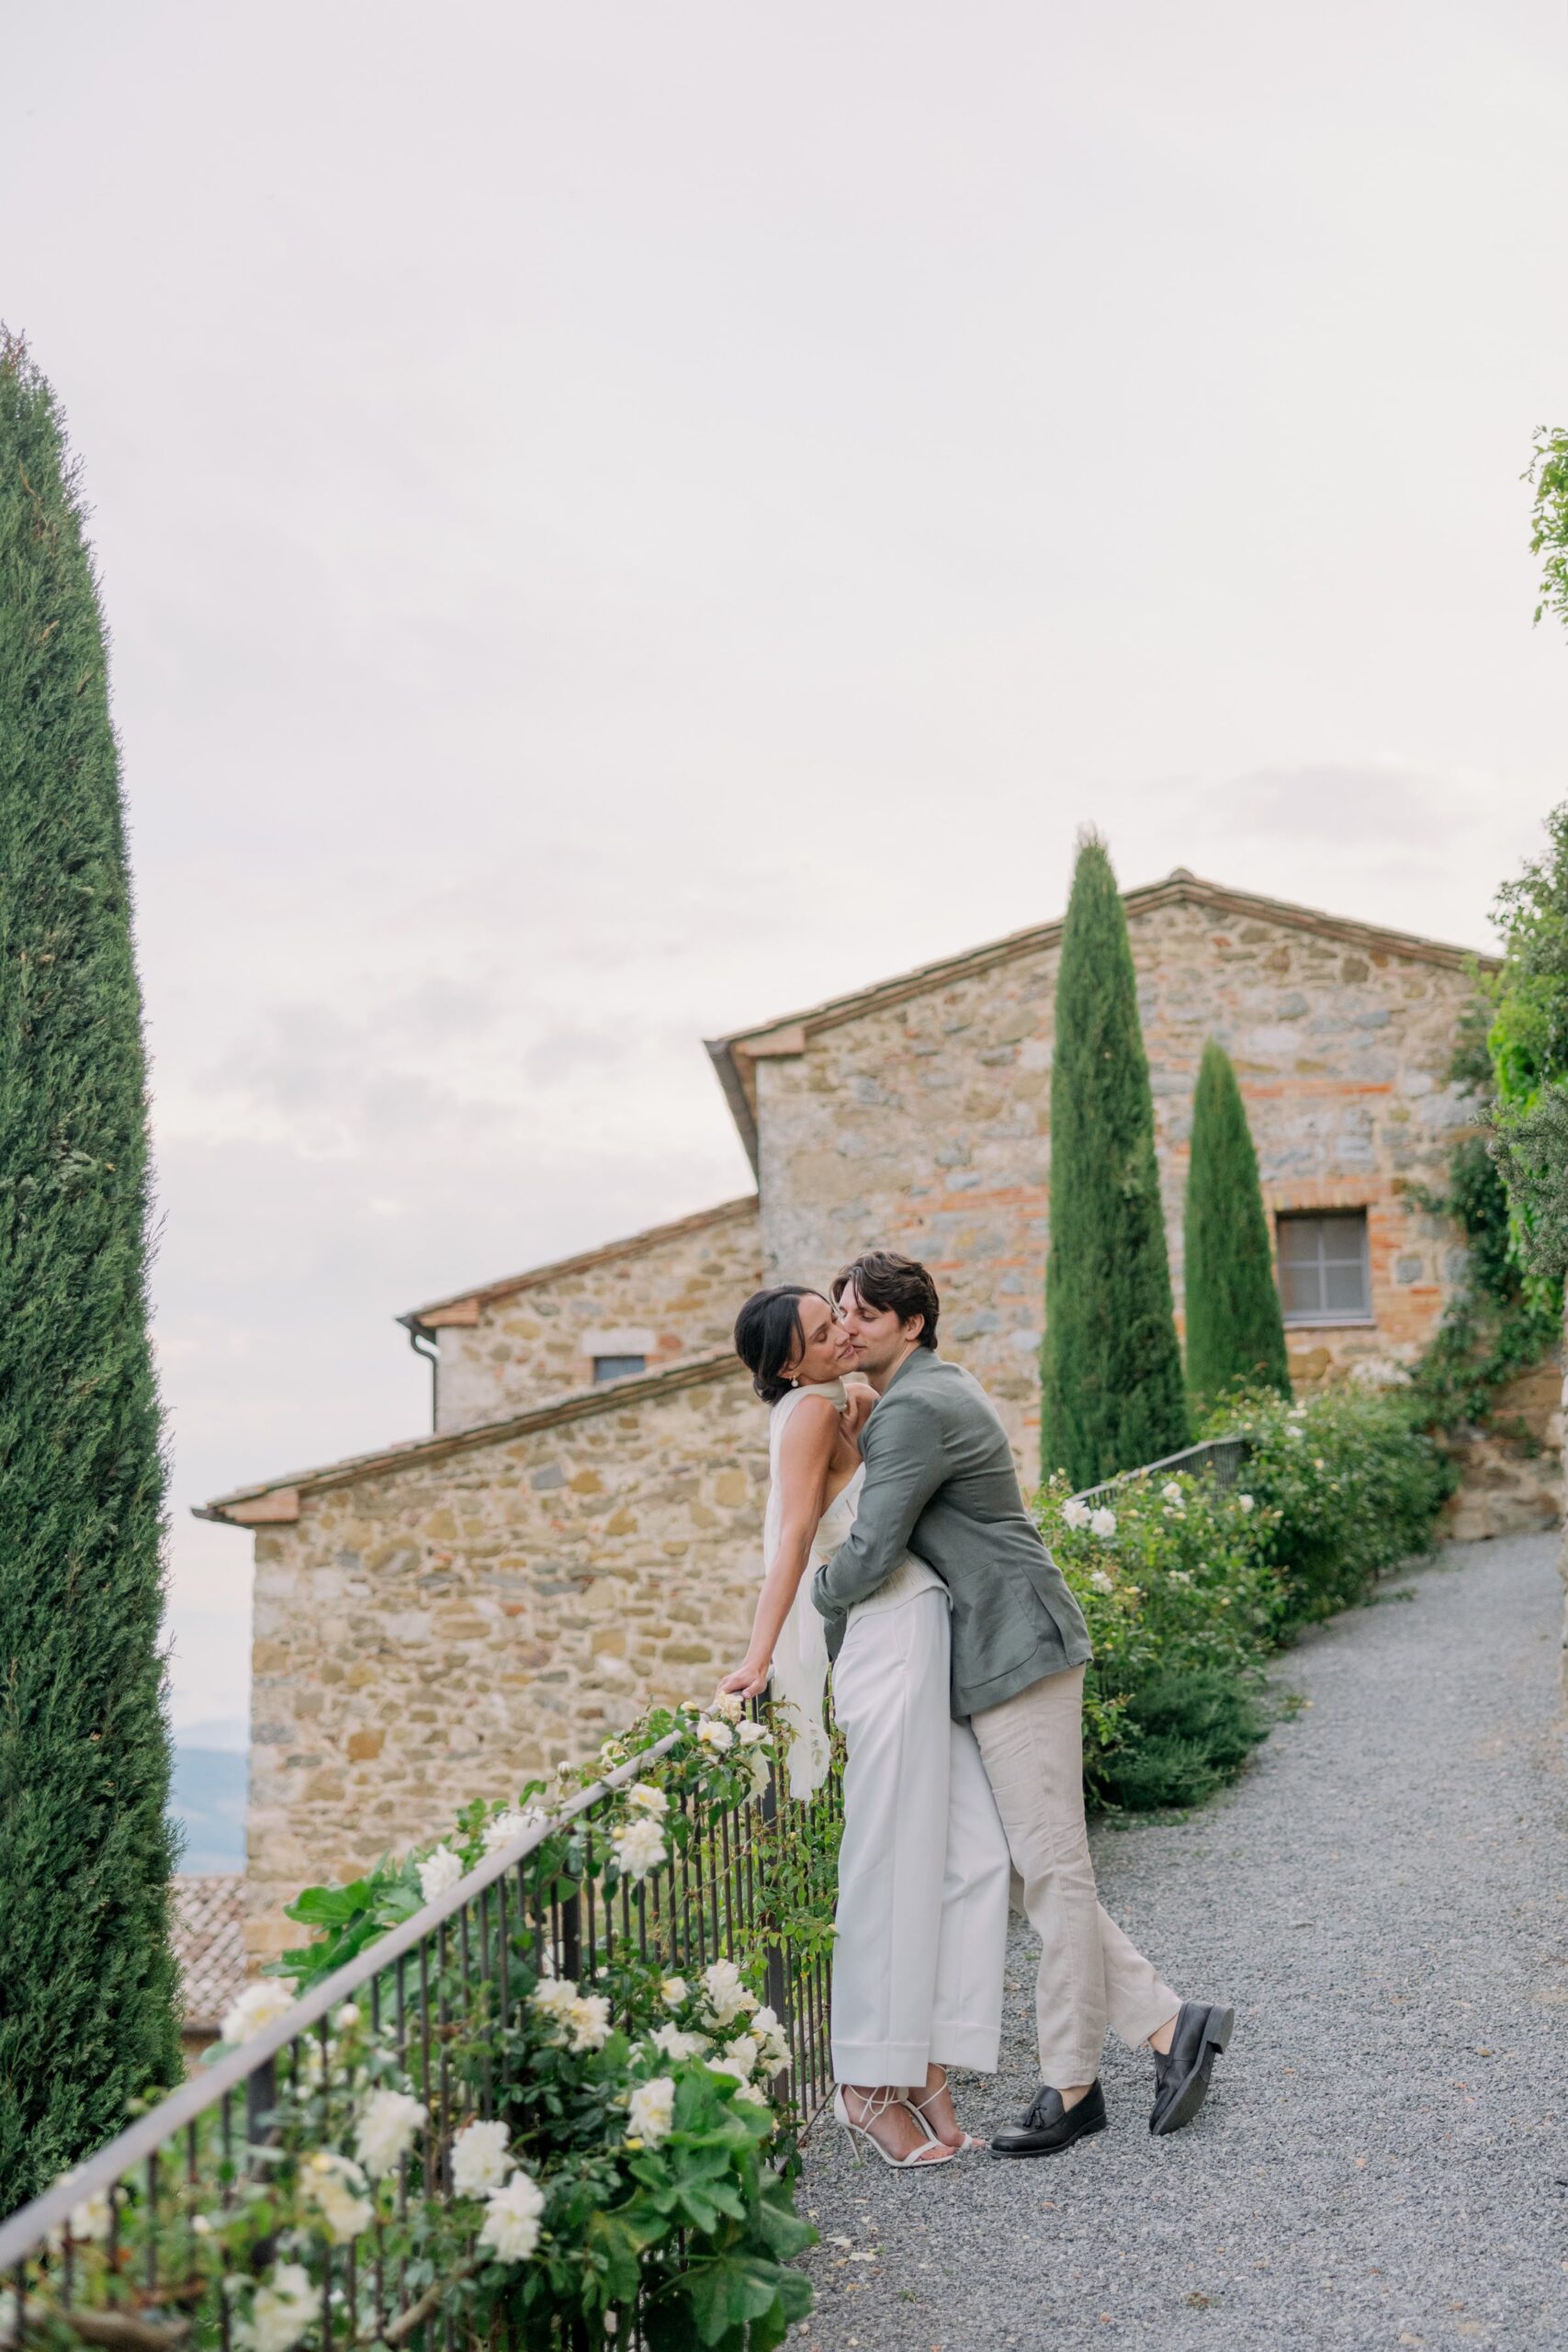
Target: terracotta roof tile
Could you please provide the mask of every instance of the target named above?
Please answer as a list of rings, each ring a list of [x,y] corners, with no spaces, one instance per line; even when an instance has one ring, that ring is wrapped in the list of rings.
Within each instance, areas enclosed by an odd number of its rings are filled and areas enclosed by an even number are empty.
[[[243,1874],[175,1875],[173,1881],[175,1899],[174,1946],[181,1972],[186,2029],[216,2030],[224,2014],[248,1981],[252,1967],[243,1939],[244,1882]]]

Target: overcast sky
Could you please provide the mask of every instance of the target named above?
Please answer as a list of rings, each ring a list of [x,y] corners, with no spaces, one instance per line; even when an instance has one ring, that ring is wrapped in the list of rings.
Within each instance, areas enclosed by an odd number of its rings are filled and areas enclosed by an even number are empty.
[[[249,1539],[187,1516],[215,1491],[423,1430],[429,1380],[390,1317],[421,1300],[729,1196],[750,1178],[698,1039],[1058,913],[1077,826],[1100,823],[1129,885],[1184,864],[1235,885],[1481,945],[1492,895],[1568,787],[1568,643],[1532,627],[1525,468],[1535,426],[1568,420],[1568,11],[1560,0],[1152,0],[1089,8],[1042,0],[406,6],[404,0],[55,0],[8,20],[0,131],[0,310],[59,388],[96,514],[132,825],[160,1171],[159,1340],[173,1430],[176,1722],[244,1713]]]

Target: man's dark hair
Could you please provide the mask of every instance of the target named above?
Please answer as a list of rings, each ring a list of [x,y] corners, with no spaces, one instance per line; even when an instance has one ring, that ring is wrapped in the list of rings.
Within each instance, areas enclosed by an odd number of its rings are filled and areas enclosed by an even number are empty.
[[[798,1303],[804,1296],[822,1295],[805,1285],[784,1284],[758,1291],[745,1302],[737,1318],[733,1337],[736,1351],[751,1374],[757,1396],[771,1405],[784,1396],[794,1384],[783,1374],[783,1367],[805,1343]]]
[[[863,1253],[836,1273],[829,1289],[835,1305],[852,1283],[862,1302],[879,1311],[893,1311],[905,1322],[918,1315],[925,1319],[918,1344],[934,1351],[941,1300],[935,1284],[925,1266],[896,1251],[876,1249]]]

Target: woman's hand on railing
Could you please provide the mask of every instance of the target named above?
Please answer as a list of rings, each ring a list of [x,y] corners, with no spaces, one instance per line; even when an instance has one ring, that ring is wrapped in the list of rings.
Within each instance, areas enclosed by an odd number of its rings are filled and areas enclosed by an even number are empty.
[[[749,1699],[760,1696],[766,1687],[772,1671],[772,1657],[760,1660],[749,1656],[742,1665],[720,1682],[716,1696],[720,1699],[728,1695]]]

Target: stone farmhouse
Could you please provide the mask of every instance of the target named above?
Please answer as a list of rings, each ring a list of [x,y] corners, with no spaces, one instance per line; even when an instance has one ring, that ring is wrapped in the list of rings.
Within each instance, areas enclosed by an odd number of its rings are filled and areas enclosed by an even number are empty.
[[[757,1193],[592,1251],[433,1301],[400,1318],[434,1367],[430,1435],[225,1495],[205,1514],[255,1532],[249,1936],[257,1955],[294,1939],[278,1908],[309,1878],[350,1877],[381,1853],[435,1832],[470,1795],[505,1795],[563,1756],[580,1757],[648,1702],[704,1695],[743,1645],[759,1570],[766,1420],[728,1345],[736,1306],[762,1278],[822,1280],[859,1245],[884,1239],[931,1263],[943,1292],[942,1345],[984,1381],[1010,1424],[1026,1479],[1037,1474],[1037,1367],[1049,1210],[1048,1109],[1059,920],[708,1046],[758,1180]],[[1230,889],[1181,871],[1125,897],[1153,1087],[1176,1295],[1192,1090],[1204,1039],[1217,1035],[1235,1062],[1258,1150],[1297,1383],[1389,1374],[1427,1342],[1463,1268],[1457,1231],[1420,1209],[1407,1187],[1441,1184],[1451,1142],[1472,1114],[1447,1074],[1472,967],[1461,949]],[[1549,1449],[1530,1463],[1493,1441],[1474,1448],[1459,1523],[1466,1534],[1551,1520],[1556,1376],[1546,1369],[1517,1400]]]

